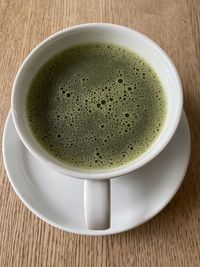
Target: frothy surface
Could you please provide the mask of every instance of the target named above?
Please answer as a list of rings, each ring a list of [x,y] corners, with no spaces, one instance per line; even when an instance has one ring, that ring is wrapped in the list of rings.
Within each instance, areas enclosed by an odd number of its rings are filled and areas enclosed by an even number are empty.
[[[55,56],[44,65],[40,69],[33,80],[27,98],[27,110],[28,118],[33,134],[42,146],[52,155],[70,165],[82,168],[97,169],[115,167],[125,164],[138,157],[150,147],[160,133],[166,115],[166,99],[160,82],[156,74],[145,61],[133,52],[118,46],[103,44],[88,44],[70,48]]]

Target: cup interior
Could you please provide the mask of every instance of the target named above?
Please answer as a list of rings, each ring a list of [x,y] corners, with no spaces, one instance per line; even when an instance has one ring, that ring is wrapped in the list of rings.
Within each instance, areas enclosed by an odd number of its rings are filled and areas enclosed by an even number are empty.
[[[116,177],[132,171],[142,166],[158,155],[171,139],[178,125],[182,111],[183,100],[181,84],[178,74],[172,62],[163,50],[154,42],[142,34],[138,32],[122,26],[110,24],[96,23],[92,23],[75,26],[71,28],[62,30],[46,39],[35,48],[27,57],[20,68],[15,79],[12,92],[11,104],[13,120],[17,131],[21,139],[25,145],[34,156],[48,164],[56,170],[64,174],[80,178],[102,179]],[[80,169],[69,166],[50,155],[47,151],[44,150],[34,137],[28,123],[26,111],[26,98],[31,82],[39,68],[49,59],[56,54],[65,49],[72,46],[91,42],[99,42],[119,45],[134,51],[147,61],[155,71],[159,77],[167,98],[167,113],[165,122],[160,134],[156,140],[146,152],[136,159],[126,165],[111,169],[99,170],[92,170]]]

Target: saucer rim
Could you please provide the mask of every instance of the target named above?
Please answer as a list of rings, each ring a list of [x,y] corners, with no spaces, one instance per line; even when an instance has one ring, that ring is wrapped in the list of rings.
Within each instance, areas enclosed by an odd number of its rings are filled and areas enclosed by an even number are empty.
[[[31,206],[28,201],[25,200],[18,187],[11,175],[9,169],[6,158],[5,139],[6,141],[6,132],[8,125],[12,119],[11,111],[9,111],[6,119],[3,132],[2,145],[3,162],[4,164],[6,173],[10,183],[14,191],[22,202],[32,213],[45,222],[52,226],[64,231],[71,233],[83,235],[88,236],[104,236],[116,234],[124,232],[135,228],[141,225],[150,220],[163,210],[170,202],[175,195],[179,189],[183,181],[189,164],[191,149],[191,138],[189,125],[187,117],[184,110],[181,117],[186,124],[188,139],[188,150],[187,154],[188,156],[184,167],[183,174],[179,179],[179,182],[169,196],[166,201],[161,207],[157,209],[149,216],[145,218],[133,226],[127,227],[123,227],[119,229],[114,229],[110,228],[106,230],[95,230],[85,229],[79,230],[72,228],[64,226],[61,224],[53,222],[44,216],[42,213]],[[21,145],[25,147],[23,143]],[[181,124],[181,119],[180,122]]]

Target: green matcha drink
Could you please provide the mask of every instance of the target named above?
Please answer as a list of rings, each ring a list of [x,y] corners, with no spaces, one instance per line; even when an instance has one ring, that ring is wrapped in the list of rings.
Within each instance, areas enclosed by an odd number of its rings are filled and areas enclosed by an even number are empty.
[[[73,47],[62,52],[53,57],[40,68],[32,82],[27,97],[27,113],[30,126],[35,137],[45,150],[58,159],[72,166],[90,169],[113,168],[126,164],[135,159],[149,149],[158,136],[165,121],[167,104],[163,89],[158,77],[149,64],[136,54],[129,50],[109,44],[92,43]]]

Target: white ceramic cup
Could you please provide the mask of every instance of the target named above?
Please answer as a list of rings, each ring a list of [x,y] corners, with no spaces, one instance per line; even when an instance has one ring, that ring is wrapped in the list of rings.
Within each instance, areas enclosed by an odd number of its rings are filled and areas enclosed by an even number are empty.
[[[159,154],[168,143],[174,134],[179,123],[182,111],[183,100],[181,83],[177,72],[172,62],[163,50],[155,43],[144,35],[129,28],[113,24],[97,23],[90,23],[72,27],[61,31],[49,37],[42,42],[27,56],[19,70],[15,79],[12,92],[11,107],[14,124],[20,138],[29,151],[39,160],[40,160],[56,171],[72,177],[85,179],[84,194],[85,220],[88,228],[102,230],[110,227],[110,179],[129,173],[143,166]],[[101,42],[119,45],[129,49],[137,53],[149,63],[158,75],[163,86],[167,99],[167,113],[165,122],[162,130],[157,139],[147,151],[139,157],[127,164],[114,168],[97,170],[88,170],[71,167],[55,158],[46,151],[41,146],[34,137],[28,123],[26,109],[26,95],[32,80],[41,65],[54,55],[67,48],[75,45],[93,42]]]

